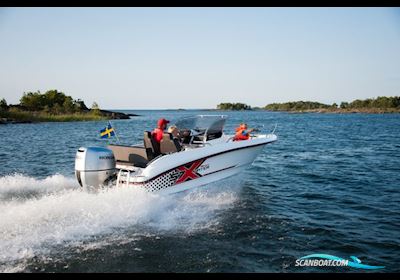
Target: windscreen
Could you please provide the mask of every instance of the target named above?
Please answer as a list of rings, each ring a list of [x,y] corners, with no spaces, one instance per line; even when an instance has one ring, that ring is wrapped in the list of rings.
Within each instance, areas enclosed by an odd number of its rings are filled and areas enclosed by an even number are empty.
[[[176,125],[178,129],[183,130],[189,129],[190,130],[195,130],[196,132],[203,133],[207,130],[207,134],[222,132],[226,120],[226,116],[220,115],[200,115],[198,116],[188,117],[178,120],[175,125]]]

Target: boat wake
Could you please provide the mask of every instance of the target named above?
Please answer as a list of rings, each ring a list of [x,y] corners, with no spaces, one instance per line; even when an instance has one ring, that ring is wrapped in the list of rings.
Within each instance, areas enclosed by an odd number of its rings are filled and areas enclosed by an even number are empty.
[[[151,234],[164,234],[172,231],[187,234],[201,230],[212,230],[213,225],[218,223],[218,211],[232,207],[237,198],[237,191],[228,187],[226,181],[217,188],[205,187],[194,191],[165,196],[146,192],[139,188],[114,188],[106,189],[93,193],[86,192],[81,189],[74,178],[70,178],[60,175],[55,175],[42,179],[37,179],[18,174],[0,177],[0,231],[1,235],[0,244],[0,271],[7,272],[24,270],[24,263],[35,257],[51,254],[51,248],[55,246],[67,246],[91,239],[96,236],[112,234],[126,230],[133,232],[137,236],[147,236]],[[125,241],[122,235],[114,240]],[[95,246],[89,241],[86,246]]]

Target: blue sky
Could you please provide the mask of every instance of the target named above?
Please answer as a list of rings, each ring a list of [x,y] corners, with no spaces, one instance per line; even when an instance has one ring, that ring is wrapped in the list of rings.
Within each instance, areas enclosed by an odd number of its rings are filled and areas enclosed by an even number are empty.
[[[214,108],[219,102],[242,102],[254,106],[263,106],[269,103],[305,100],[329,103],[383,96],[400,95],[400,9],[396,8],[1,8],[0,13],[0,97],[4,97],[9,103],[18,103],[23,92],[41,90],[58,89],[75,98],[82,98],[90,107],[94,100],[103,108],[120,109],[209,108]]]

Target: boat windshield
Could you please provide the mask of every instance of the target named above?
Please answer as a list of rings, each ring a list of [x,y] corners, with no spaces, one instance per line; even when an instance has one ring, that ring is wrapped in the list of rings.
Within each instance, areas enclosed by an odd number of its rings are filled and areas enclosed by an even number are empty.
[[[221,137],[222,133],[226,120],[227,116],[223,115],[196,115],[198,116],[188,117],[179,120],[175,123],[176,127],[180,130],[190,130],[194,132],[198,135],[202,135],[207,134],[207,140],[213,139]]]

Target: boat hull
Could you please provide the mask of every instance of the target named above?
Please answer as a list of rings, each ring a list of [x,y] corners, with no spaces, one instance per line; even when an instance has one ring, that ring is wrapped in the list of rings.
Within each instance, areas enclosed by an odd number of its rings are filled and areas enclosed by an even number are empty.
[[[161,193],[167,193],[167,194],[179,192],[192,189],[233,176],[239,173],[250,166],[254,161],[257,156],[264,146],[260,146],[253,148],[248,148],[253,150],[249,156],[249,152],[244,154],[244,150],[231,152],[226,154],[221,155],[210,158],[204,161],[205,165],[213,166],[217,166],[216,170],[205,173],[200,177],[177,184],[160,190]],[[239,162],[234,158],[244,156],[246,157],[246,161],[241,161]],[[231,164],[227,167],[224,167],[228,161]]]
[[[139,182],[137,177],[133,176],[129,180],[128,186],[142,187],[151,192],[155,191],[167,194],[180,192],[191,189],[232,176],[250,166],[266,145],[273,141],[267,141],[258,141],[249,145],[251,143],[237,143],[217,152],[213,151],[211,154],[200,156],[197,150],[198,158],[162,172],[152,178]],[[163,162],[154,162],[153,170],[157,168],[162,169]],[[126,180],[119,183],[123,185],[128,185]],[[169,161],[166,156],[163,161]],[[189,153],[186,158],[191,159]],[[169,162],[173,161],[171,157]]]

